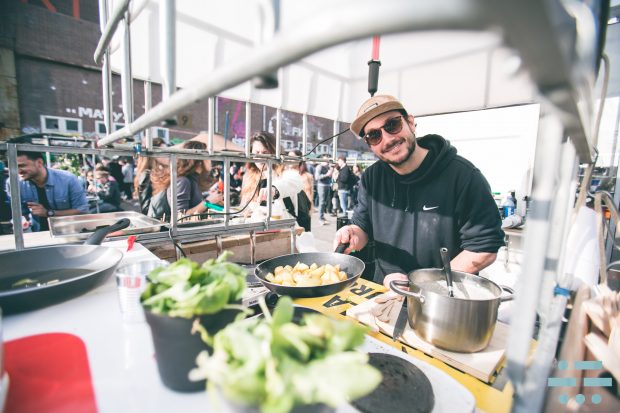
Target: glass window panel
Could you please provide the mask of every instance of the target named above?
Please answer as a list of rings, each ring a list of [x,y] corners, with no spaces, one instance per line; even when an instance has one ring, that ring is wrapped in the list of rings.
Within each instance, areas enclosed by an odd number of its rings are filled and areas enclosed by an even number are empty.
[[[79,132],[79,121],[77,120],[66,120],[65,123],[65,127],[67,132]]]
[[[59,130],[59,120],[58,118],[54,118],[46,117],[45,120],[45,128],[48,130]]]

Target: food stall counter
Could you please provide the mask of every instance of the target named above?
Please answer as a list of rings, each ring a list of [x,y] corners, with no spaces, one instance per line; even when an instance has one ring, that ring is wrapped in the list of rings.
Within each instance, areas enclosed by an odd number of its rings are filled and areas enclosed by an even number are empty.
[[[71,400],[63,400],[80,411],[118,412],[154,412],[194,410],[199,406],[202,411],[210,412],[207,392],[178,393],[168,389],[161,383],[157,370],[153,346],[148,326],[145,322],[124,323],[121,315],[115,277],[111,276],[105,284],[77,298],[38,310],[3,317],[2,322],[5,347],[5,358],[10,381],[6,413],[24,410],[24,406],[35,401],[46,402],[55,386],[65,389],[72,395]],[[395,343],[383,334],[374,333],[375,342],[407,354],[448,374],[473,394],[477,409],[489,412],[508,412],[513,391],[508,384],[490,385],[407,346]],[[328,315],[343,318],[347,308],[360,304],[385,291],[382,286],[360,279],[355,285],[337,294],[320,298],[295,300],[297,304],[314,308]],[[128,252],[126,240],[106,242],[103,247],[120,249],[125,254],[120,265],[155,258],[154,254],[138,243]],[[24,387],[39,386],[41,397],[33,398],[29,389]],[[349,405],[336,410],[340,413],[357,411]],[[49,404],[41,406],[35,405],[48,411],[55,406]],[[81,372],[81,376],[72,376],[66,372]]]

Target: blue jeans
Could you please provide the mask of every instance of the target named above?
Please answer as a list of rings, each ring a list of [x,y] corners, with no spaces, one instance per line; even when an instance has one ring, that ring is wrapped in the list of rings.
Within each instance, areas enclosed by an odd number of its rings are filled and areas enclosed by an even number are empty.
[[[341,209],[343,214],[346,214],[348,209],[350,191],[348,190],[338,190],[338,197],[339,195]]]
[[[331,185],[318,184],[317,187],[318,196],[319,204],[319,217],[322,221],[324,219],[324,215],[327,207],[327,203],[331,200],[329,198],[329,194],[331,187]]]

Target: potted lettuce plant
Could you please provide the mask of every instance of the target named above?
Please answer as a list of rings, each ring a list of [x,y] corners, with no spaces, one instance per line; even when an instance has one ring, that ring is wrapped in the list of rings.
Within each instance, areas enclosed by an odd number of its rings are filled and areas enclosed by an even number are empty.
[[[319,314],[304,314],[300,322],[292,322],[294,310],[290,297],[281,297],[272,316],[264,303],[260,303],[265,315],[261,318],[255,317],[230,324],[213,337],[213,351],[210,356],[206,351],[201,352],[196,361],[197,367],[189,373],[193,380],[209,379],[207,386],[214,411],[243,413],[332,412],[336,407],[368,394],[378,386],[382,379],[381,374],[377,369],[368,364],[368,354],[355,350],[363,343],[367,328],[350,322],[335,320]]]
[[[238,317],[243,317],[245,309],[241,305],[241,299],[245,289],[246,271],[239,265],[226,261],[228,255],[225,251],[219,258],[208,260],[201,265],[188,259],[181,259],[171,265],[153,270],[148,276],[148,282],[145,290],[141,296],[141,303],[145,312],[146,320],[151,329],[158,369],[162,381],[169,389],[185,392],[204,390],[205,382],[189,381],[188,374],[194,365],[195,358],[202,351],[211,349],[200,337],[216,333]],[[196,334],[196,325],[201,325],[200,334]]]

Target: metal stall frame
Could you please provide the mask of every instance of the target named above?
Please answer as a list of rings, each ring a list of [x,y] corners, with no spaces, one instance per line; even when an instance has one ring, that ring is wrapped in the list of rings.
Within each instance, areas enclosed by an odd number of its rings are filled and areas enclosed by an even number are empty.
[[[134,156],[133,149],[127,145],[122,145],[112,148],[80,148],[64,146],[46,146],[31,144],[0,143],[0,151],[7,151],[12,192],[11,203],[13,218],[13,227],[16,251],[25,249],[23,230],[21,224],[21,207],[19,193],[19,183],[17,169],[17,151],[27,151],[58,153],[66,153],[107,156]],[[270,220],[268,216],[264,221],[238,224],[218,224],[189,228],[179,228],[176,224],[177,218],[176,203],[171,204],[171,220],[170,224],[161,223],[170,226],[172,235],[181,242],[190,242],[214,238],[216,235],[221,236],[244,234],[254,231],[258,232],[277,229],[288,230],[295,226],[295,219]],[[211,156],[196,150],[191,150],[180,148],[156,148],[150,151],[143,151],[141,155],[152,157],[165,157],[170,159],[170,165],[175,164],[178,159],[191,159],[212,160],[226,162],[238,162],[255,161],[270,162],[274,161],[256,157],[246,158],[242,154],[225,156],[219,155]],[[146,244],[157,244],[165,241],[170,237],[167,232],[137,234],[137,241]],[[171,167],[171,179],[176,177],[176,168]],[[173,185],[171,189],[174,197],[177,188]],[[122,239],[126,237],[118,237]]]
[[[310,17],[303,23],[286,32],[280,32],[241,59],[218,68],[191,87],[177,91],[130,123],[99,141],[98,154],[114,151],[105,147],[121,139],[128,138],[175,115],[179,111],[200,100],[209,99],[209,137],[208,154],[199,156],[170,149],[146,151],[148,155],[179,157],[190,156],[227,162],[259,160],[268,164],[288,161],[285,156],[251,156],[247,143],[243,156],[215,152],[213,148],[214,116],[213,96],[261,74],[269,73],[320,50],[349,41],[380,34],[439,29],[456,29],[475,30],[501,28],[507,43],[518,51],[540,93],[545,109],[541,123],[533,188],[532,215],[525,233],[525,270],[517,286],[516,304],[522,313],[511,325],[510,342],[508,349],[508,372],[515,390],[514,412],[539,411],[546,389],[546,378],[550,368],[550,352],[558,344],[552,340],[556,327],[551,325],[563,303],[540,315],[550,323],[543,323],[540,345],[532,368],[527,366],[531,338],[539,296],[529,297],[525,291],[541,285],[543,277],[553,276],[556,281],[561,279],[559,263],[565,241],[567,205],[571,168],[577,158],[582,163],[593,163],[592,131],[592,92],[595,75],[588,63],[593,56],[588,46],[594,44],[594,33],[587,30],[576,31],[575,19],[593,23],[592,15],[580,5],[554,0],[545,1],[529,0],[517,2],[509,0],[449,0],[438,3],[433,1],[385,0],[379,4],[373,0],[354,0],[338,3],[322,14]],[[119,3],[105,29],[95,55],[96,62],[107,49],[111,36],[130,3],[126,0]],[[241,231],[252,234],[259,227],[265,229],[292,227],[295,222],[273,221],[268,218],[262,225],[233,226],[224,225],[225,234]],[[203,229],[185,238],[215,236],[218,230]],[[575,151],[563,150],[561,158],[558,154],[568,136]],[[564,224],[558,234],[552,231],[551,221]],[[561,175],[561,185],[554,185],[556,175]],[[566,44],[577,44],[576,50],[568,50]],[[336,159],[337,153],[335,140],[332,159]],[[13,153],[18,148],[9,145],[9,152]],[[553,162],[542,162],[547,157],[553,157]],[[173,226],[173,233],[185,234]],[[271,185],[271,167],[267,179]],[[562,196],[550,196],[560,190]],[[304,127],[304,149],[307,144]],[[17,230],[16,240],[23,235]]]

